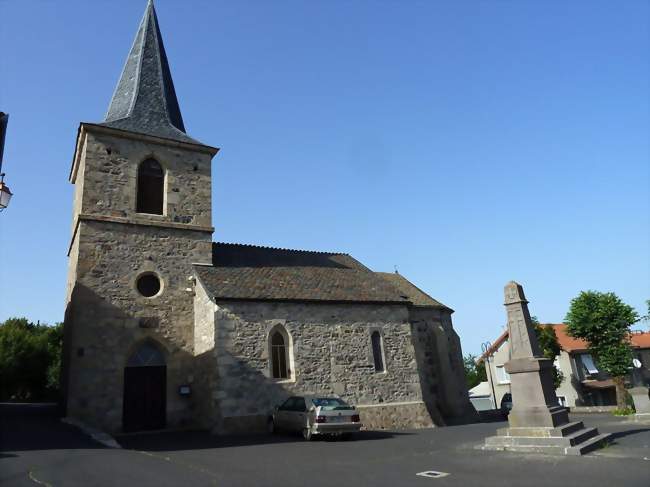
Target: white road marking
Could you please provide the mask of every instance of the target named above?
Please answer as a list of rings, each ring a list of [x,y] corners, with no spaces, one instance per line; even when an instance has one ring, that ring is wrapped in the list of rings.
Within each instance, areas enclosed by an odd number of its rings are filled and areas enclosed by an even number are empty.
[[[32,471],[29,471],[29,472],[28,476],[30,480],[41,485],[43,485],[47,487],[53,487],[52,484],[50,484],[44,481],[37,479]]]
[[[418,476],[430,478],[440,478],[445,477],[451,475],[448,473],[442,472],[430,470],[431,471],[426,471],[415,474]]]

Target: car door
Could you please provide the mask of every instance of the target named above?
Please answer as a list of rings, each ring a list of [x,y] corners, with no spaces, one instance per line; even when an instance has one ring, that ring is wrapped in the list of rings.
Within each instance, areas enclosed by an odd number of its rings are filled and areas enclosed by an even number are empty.
[[[279,406],[275,416],[275,427],[279,430],[286,430],[290,429],[289,420],[291,412],[294,403],[297,398],[291,397]]]
[[[305,428],[307,419],[307,412],[306,401],[304,397],[296,397],[292,405],[292,409],[290,413],[289,426],[292,431],[301,432]]]

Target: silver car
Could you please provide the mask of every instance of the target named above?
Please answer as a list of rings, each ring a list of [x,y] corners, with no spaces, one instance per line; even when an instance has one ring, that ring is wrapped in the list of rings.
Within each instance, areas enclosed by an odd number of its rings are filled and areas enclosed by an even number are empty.
[[[268,423],[269,431],[273,433],[282,431],[287,432],[301,432],[305,440],[309,440],[315,435],[329,435],[346,436],[359,431],[362,426],[359,413],[354,406],[349,405],[339,398],[335,397],[309,396],[295,396],[288,399],[275,409]]]

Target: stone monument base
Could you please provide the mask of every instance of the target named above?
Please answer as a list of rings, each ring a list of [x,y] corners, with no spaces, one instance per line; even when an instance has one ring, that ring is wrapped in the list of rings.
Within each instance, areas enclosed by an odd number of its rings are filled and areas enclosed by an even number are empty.
[[[508,421],[511,428],[530,427],[537,427],[554,428],[569,423],[568,411],[567,408],[559,405],[555,406],[549,406],[545,405],[539,406],[518,406],[516,404],[509,414]]]
[[[649,388],[644,386],[639,386],[628,389],[628,392],[631,396],[633,400],[636,412],[639,414],[650,414],[650,399]]]
[[[650,397],[648,387],[644,386],[637,386],[627,390],[633,398],[636,413],[630,419],[633,421],[646,424],[650,423]]]
[[[514,427],[497,429],[497,436],[485,438],[484,450],[540,453],[560,455],[581,455],[601,447],[611,435],[607,434],[599,434],[597,428],[585,428],[582,422],[573,422],[554,427]]]

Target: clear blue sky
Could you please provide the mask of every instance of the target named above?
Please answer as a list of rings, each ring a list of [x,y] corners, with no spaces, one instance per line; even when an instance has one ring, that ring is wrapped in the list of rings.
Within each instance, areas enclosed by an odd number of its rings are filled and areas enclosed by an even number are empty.
[[[511,278],[523,284],[533,313],[543,322],[561,322],[571,299],[581,290],[613,291],[641,312],[650,293],[650,96],[649,91],[650,5],[649,1],[434,1],[243,1],[155,1],[186,127],[191,136],[223,149],[214,160],[214,240],[350,253],[374,270],[391,271],[395,268],[423,289],[456,310],[453,318],[465,352],[479,353],[481,342],[498,336],[505,321],[502,287]],[[73,188],[67,181],[79,121],[101,122],[145,7],[146,1],[56,1],[0,0],[0,109],[11,114],[3,168],[15,196],[9,209],[0,215],[0,321],[14,314],[52,323],[63,318]]]

